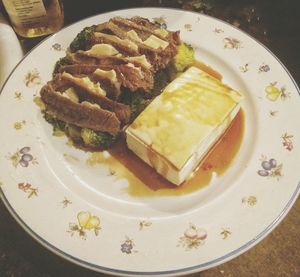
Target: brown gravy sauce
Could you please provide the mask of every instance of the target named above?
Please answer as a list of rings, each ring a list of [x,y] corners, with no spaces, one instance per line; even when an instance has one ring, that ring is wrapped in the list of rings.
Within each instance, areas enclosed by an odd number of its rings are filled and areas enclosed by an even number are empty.
[[[219,72],[214,69],[203,62],[199,60],[195,60],[192,65],[202,70],[213,77],[221,81],[223,77]]]
[[[143,161],[127,148],[124,139],[118,142],[109,150],[110,156],[106,157],[102,152],[93,152],[87,162],[91,165],[99,164],[107,166],[110,170],[111,174],[115,175],[119,180],[124,178],[128,180],[128,186],[125,191],[130,195],[137,197],[170,196],[190,194],[208,185],[212,179],[213,171],[217,176],[221,176],[229,167],[233,161],[240,147],[242,141],[244,130],[244,113],[241,109],[225,133],[202,161],[189,179],[179,186],[174,185],[161,176],[152,168]]]

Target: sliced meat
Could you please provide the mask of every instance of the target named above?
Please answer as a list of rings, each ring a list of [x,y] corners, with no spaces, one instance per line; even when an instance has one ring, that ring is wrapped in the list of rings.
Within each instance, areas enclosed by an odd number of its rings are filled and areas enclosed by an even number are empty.
[[[140,25],[131,20],[126,19],[119,17],[114,17],[109,21],[105,23],[101,24],[96,27],[96,31],[106,32],[110,33],[111,37],[117,36],[124,40],[130,40],[134,42],[138,47],[138,51],[139,55],[144,54],[149,62],[150,62],[155,72],[159,70],[164,68],[172,59],[176,55],[177,51],[177,47],[180,42],[179,32],[174,32],[166,31],[168,35],[163,36],[156,32],[158,28],[155,24],[152,24],[145,19],[144,20],[144,25]],[[168,46],[164,49],[160,48],[155,49],[145,44],[144,41],[151,36],[152,35],[164,41],[168,42]],[[139,40],[135,39],[127,34],[130,31],[135,31],[138,36]],[[134,19],[138,22],[144,19],[137,17]],[[122,48],[120,51],[123,55],[127,55],[127,53],[122,52]],[[151,25],[151,28],[148,27]]]
[[[63,74],[62,73],[61,78],[66,80],[72,83],[72,84],[75,88],[78,96],[80,100],[80,102],[85,101],[87,101],[98,104],[103,108],[116,113],[116,115],[120,121],[124,123],[128,123],[131,114],[130,107],[124,104],[120,103],[117,102],[97,92],[93,89],[89,87],[80,80],[77,78],[69,74]]]
[[[138,56],[139,54],[138,50],[138,46],[132,41],[128,39],[122,39],[114,35],[102,33],[100,32],[95,32],[91,40],[91,46],[95,44],[106,43],[111,45],[121,53],[126,56]]]
[[[139,68],[132,66],[131,67],[129,63],[124,65],[120,65],[116,68],[116,72],[117,72],[123,86],[128,88],[132,91],[136,91],[138,89],[142,89],[147,92],[151,91],[153,89],[154,83],[153,74],[146,74]]]
[[[85,64],[85,62],[82,66],[82,64],[73,64],[69,71],[67,68],[62,67],[59,72],[61,73],[66,72],[70,73],[76,77],[85,77],[87,76],[95,83],[99,82],[102,89],[103,88],[106,92],[108,97],[113,100],[117,100],[121,92],[120,91],[121,84],[117,78],[112,79],[106,74],[102,74],[102,76],[93,72],[98,69],[100,68],[96,68],[92,65],[95,63],[89,64]],[[66,84],[70,84],[70,81],[65,80],[67,79],[62,80],[61,75],[62,74],[57,74],[56,79],[60,78],[61,79],[56,81],[62,82]],[[66,89],[60,90],[61,91],[65,91],[68,87],[64,88]]]
[[[160,26],[160,25],[154,22],[151,22],[149,19],[137,16],[133,16],[135,17],[130,18],[130,22],[131,21],[137,24],[137,25],[146,27],[146,28],[151,30],[155,30],[161,27]]]
[[[133,21],[122,17],[113,17],[110,21],[112,22],[121,28],[125,31],[127,31],[134,30],[143,41],[147,39],[151,34],[154,34],[160,38],[164,39],[161,36],[154,33],[154,29],[153,28],[149,28],[147,24],[143,25],[140,25]]]
[[[107,110],[102,109],[99,107],[91,105],[87,105],[83,103],[76,103],[69,99],[65,97],[60,93],[54,90],[54,89],[50,81],[42,89],[40,94],[42,100],[45,104],[48,110],[55,114],[57,118],[67,123],[73,124],[80,127],[85,128],[89,128],[98,131],[108,132],[114,135],[120,131],[120,122],[115,113]]]
[[[69,53],[68,57],[72,62],[72,64],[97,64],[99,59],[96,58],[91,56],[86,55],[80,52],[76,52],[74,53]],[[63,66],[59,68],[59,72],[62,72],[62,68],[64,68],[64,66]]]
[[[60,73],[66,72],[71,74],[75,76],[78,75],[89,75],[93,73],[97,68],[100,68],[100,66],[95,64],[75,64],[71,65],[64,66],[60,69]]]
[[[113,59],[108,58],[100,61],[99,60],[100,64],[78,64],[68,65],[61,68],[59,72],[67,72],[73,75],[85,74],[88,75],[92,74],[96,69],[109,70],[114,69],[117,75],[117,79],[120,81],[121,85],[128,88],[133,91],[141,89],[147,92],[152,90],[154,85],[154,81],[153,72],[144,68],[140,67],[132,67],[128,62],[124,63],[124,61]],[[120,64],[111,64],[116,61]]]
[[[116,76],[110,77],[109,78],[108,74],[99,74],[99,72],[106,72],[99,69],[97,69],[94,73],[90,75],[90,79],[94,82],[96,83],[98,82],[100,83],[102,88],[107,92],[107,96],[111,99],[116,101],[121,93],[121,82],[117,79],[116,74],[117,73],[113,70],[105,71],[108,72],[112,72],[111,74]]]

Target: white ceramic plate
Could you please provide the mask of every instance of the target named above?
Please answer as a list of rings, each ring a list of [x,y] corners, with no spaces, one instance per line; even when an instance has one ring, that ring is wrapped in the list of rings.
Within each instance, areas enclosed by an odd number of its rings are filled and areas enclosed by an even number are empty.
[[[141,8],[113,12],[89,18],[68,27],[47,39],[26,56],[11,75],[5,84],[0,99],[0,161],[0,175],[2,199],[12,214],[30,235],[52,251],[71,261],[88,268],[113,274],[134,275],[176,275],[204,270],[233,258],[252,247],[268,234],[284,217],[299,194],[299,172],[295,170],[300,161],[300,132],[298,124],[300,102],[299,89],[283,65],[264,47],[251,37],[227,24],[210,17],[194,13],[165,9]],[[75,36],[83,27],[103,22],[116,15],[131,17],[137,15],[163,21],[170,30],[180,30],[182,39],[195,47],[198,57],[223,74],[224,81],[246,95],[242,105],[245,116],[245,132],[241,147],[232,165],[221,177],[213,179],[210,185],[193,193],[181,196],[151,197],[132,197],[126,192],[127,180],[119,178],[114,169],[99,165],[93,166],[86,164],[91,154],[69,146],[65,137],[53,137],[51,126],[45,122],[34,100],[42,85],[50,79],[55,61],[64,55],[64,51]]]

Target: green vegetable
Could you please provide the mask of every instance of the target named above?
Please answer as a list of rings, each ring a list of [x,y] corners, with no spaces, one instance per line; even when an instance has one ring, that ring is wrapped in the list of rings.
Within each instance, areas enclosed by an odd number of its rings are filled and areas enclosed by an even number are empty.
[[[81,137],[83,141],[87,146],[96,147],[104,149],[106,149],[115,141],[116,137],[106,132],[95,131],[91,129],[87,128],[82,128],[81,131]]]
[[[119,101],[125,104],[130,106],[131,112],[131,121],[135,119],[146,107],[150,102],[143,94],[143,93],[139,91],[133,92],[128,89],[124,88],[120,97]]]
[[[71,42],[70,47],[71,52],[74,52],[80,50],[85,50],[87,45],[89,42],[93,33],[94,33],[96,27],[94,24],[93,26],[87,27],[86,27],[79,33],[77,35],[73,41]]]
[[[151,90],[151,95],[154,97],[160,94],[162,91],[170,82],[172,80],[170,72],[170,66],[167,66],[167,68],[157,71],[154,76],[154,87],[152,91]]]
[[[82,141],[81,134],[81,128],[71,124],[67,124],[65,128],[65,130],[67,134],[73,141],[78,142]]]
[[[105,132],[95,131],[91,129],[85,128],[81,128],[71,124],[68,124],[58,119],[53,115],[48,112],[44,112],[44,116],[45,120],[53,126],[53,136],[61,136],[66,134],[75,142],[80,143],[84,142],[88,146],[106,149],[115,141],[116,138],[117,137]]]
[[[172,63],[174,67],[177,72],[183,72],[188,67],[192,65],[192,64],[195,60],[195,53],[193,47],[185,43],[181,43],[178,47],[178,51]]]
[[[51,113],[44,112],[44,116],[45,120],[53,126],[53,135],[56,136],[61,136],[65,134],[63,132],[65,131],[66,123],[58,119],[53,115],[49,114]]]
[[[53,77],[59,72],[60,68],[66,65],[72,64],[71,63],[71,62],[67,56],[62,58],[61,58],[56,62],[53,72]]]

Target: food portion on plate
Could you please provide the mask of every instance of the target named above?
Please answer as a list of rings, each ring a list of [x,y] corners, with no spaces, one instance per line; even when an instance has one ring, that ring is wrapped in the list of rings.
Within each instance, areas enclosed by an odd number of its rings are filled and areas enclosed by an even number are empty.
[[[129,148],[170,182],[179,185],[190,176],[192,172],[229,126],[240,108],[241,94],[222,83],[219,73],[195,60],[194,49],[181,40],[179,31],[170,31],[147,19],[136,16],[131,18],[114,17],[106,22],[84,28],[71,43],[64,57],[57,61],[53,73],[53,77],[41,90],[40,95],[44,106],[43,110],[44,118],[53,125],[55,132],[62,132],[68,136],[76,146],[86,149],[95,150],[109,149],[117,140],[125,136]]]
[[[196,167],[229,126],[240,109],[240,103],[242,95],[196,67],[191,67],[169,84],[160,95],[156,97],[126,130],[127,145],[131,150],[163,176],[174,184],[179,185],[188,178]]]
[[[159,25],[141,17],[134,17],[129,19],[114,17],[107,22],[84,28],[71,43],[65,56],[56,63],[52,79],[41,90],[41,98],[45,106],[44,114],[46,120],[54,126],[56,131],[62,131],[67,134],[76,145],[96,149],[107,149],[117,138],[122,132],[125,126],[133,120],[161,91],[178,73],[186,69],[194,61],[194,52],[191,47],[181,42],[178,32],[174,32],[163,29]]]

